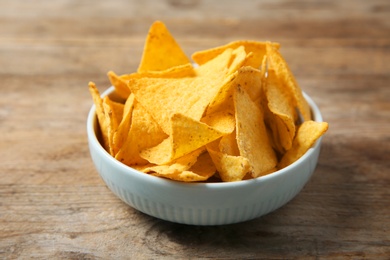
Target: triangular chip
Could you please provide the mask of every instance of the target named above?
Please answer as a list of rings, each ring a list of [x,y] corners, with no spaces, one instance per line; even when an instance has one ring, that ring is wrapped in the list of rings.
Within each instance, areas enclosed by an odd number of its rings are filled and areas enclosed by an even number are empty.
[[[109,71],[107,74],[108,77],[112,85],[115,87],[116,91],[121,98],[126,99],[127,99],[130,94],[130,89],[128,88],[127,81],[126,81],[119,76],[114,73],[113,71]]]
[[[189,182],[198,182],[207,180],[215,174],[216,169],[211,158],[208,153],[203,153],[197,158],[196,163],[192,165],[190,169],[181,172],[171,173],[152,173],[152,175],[163,177],[178,181]]]
[[[198,149],[173,161],[168,164],[161,165],[157,165],[151,164],[150,166],[146,167],[141,170],[142,171],[146,173],[156,173],[162,175],[168,174],[170,175],[174,175],[189,169],[195,164],[199,155],[205,151],[205,147],[202,147]]]
[[[132,79],[149,77],[147,78],[174,78],[193,77],[196,75],[195,70],[192,64],[188,63],[186,64],[180,65],[168,68],[168,69],[157,71],[153,71],[137,72],[130,74],[125,74],[120,76],[120,79],[125,82],[126,82],[126,87],[128,87],[127,84],[128,80]]]
[[[211,60],[223,52],[227,49],[235,49],[241,46],[245,47],[246,53],[253,53],[252,57],[244,64],[247,66],[251,66],[255,68],[259,68],[266,52],[266,42],[252,41],[234,41],[225,45],[193,53],[192,58],[197,64],[201,65]],[[272,46],[277,49],[281,46],[277,43],[272,43]]]
[[[121,121],[122,121],[124,105],[123,104],[112,101],[107,95],[103,100],[103,105],[105,117],[105,120],[107,124],[108,128],[109,153],[113,156],[115,156],[116,151],[114,143],[114,136],[116,132]]]
[[[158,144],[164,140],[167,136],[162,130],[157,123],[144,108],[140,103],[136,102],[135,103],[132,114],[131,122],[131,126],[127,137],[125,142],[120,149],[116,155],[115,158],[123,163],[127,165],[132,165],[136,164],[140,165],[148,163],[139,156],[141,150],[152,147]]]
[[[223,132],[211,127],[204,123],[200,122],[181,114],[174,114],[171,119],[171,135],[161,143],[154,147],[141,151],[141,157],[147,160],[151,163],[158,164],[166,164],[199,148],[200,148],[224,135],[226,135],[232,132],[234,128],[229,130],[229,132]]]
[[[98,90],[94,82],[89,82],[89,90],[92,96],[94,104],[95,104],[97,118],[98,118],[99,127],[102,138],[101,142],[106,151],[109,151],[109,147],[108,128],[108,123],[106,122],[104,110],[103,105],[103,99],[102,99]]]
[[[157,21],[152,24],[149,30],[144,47],[142,58],[137,71],[139,72],[154,71],[159,71],[164,70],[180,65],[191,63],[186,55],[168,30],[164,23]]]
[[[114,155],[116,155],[120,149],[121,149],[125,142],[128,136],[130,130],[131,122],[133,111],[135,101],[134,96],[134,94],[130,94],[130,95],[126,101],[123,111],[123,116],[122,120],[119,125],[117,130],[114,134],[113,139],[113,151]]]
[[[239,156],[240,154],[237,142],[236,135],[236,131],[235,131],[230,134],[222,137],[219,142],[219,151],[220,151],[225,154],[235,156]]]
[[[252,173],[252,168],[249,163],[248,159],[241,156],[233,156],[219,151],[218,146],[218,139],[217,141],[206,146],[209,153],[215,165],[219,175],[223,182],[227,182],[240,181],[247,175]]]
[[[237,87],[234,98],[236,111],[236,123],[237,141],[240,153],[240,155],[248,159],[253,169],[252,177],[256,177],[270,173],[273,170],[277,163],[277,159],[274,151],[268,138],[266,127],[264,123],[264,117],[263,113],[257,105],[253,102],[249,96],[241,87]]]
[[[311,113],[310,108],[308,104],[303,95],[302,91],[297,82],[287,63],[277,49],[276,49],[271,45],[267,43],[267,54],[266,54],[269,59],[269,69],[273,69],[277,78],[278,78],[283,85],[286,92],[287,90],[294,100],[294,104],[299,110],[302,116],[304,121],[311,119]]]
[[[299,127],[296,135],[293,142],[292,148],[285,153],[282,158],[278,165],[278,168],[281,169],[291,164],[297,160],[308,151],[323,134],[327,131],[328,127],[328,123],[324,122],[318,122],[309,120],[302,123]]]
[[[292,143],[295,133],[295,125],[296,111],[294,107],[294,102],[291,96],[285,90],[283,85],[276,76],[274,69],[269,69],[267,79],[266,78],[265,90],[268,108],[271,113],[267,118],[268,123],[271,127],[275,142],[276,142],[279,152],[283,153],[291,148]]]
[[[136,98],[149,112],[167,134],[170,134],[170,119],[173,114],[179,113],[184,114],[195,120],[200,120],[205,113],[206,109],[222,89],[234,79],[235,74],[229,74],[229,66],[232,55],[232,50],[228,50],[209,63],[196,69],[197,77],[175,78],[151,78],[129,79],[129,87]]]

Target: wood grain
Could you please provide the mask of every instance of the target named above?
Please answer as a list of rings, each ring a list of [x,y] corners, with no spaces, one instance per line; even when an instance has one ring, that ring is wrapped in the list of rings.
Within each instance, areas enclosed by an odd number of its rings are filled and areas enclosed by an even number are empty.
[[[303,1],[275,0],[239,2],[235,1],[166,0],[162,1],[94,1],[90,0],[26,1],[5,0],[0,3],[0,258],[86,259],[154,259],[158,258],[265,259],[317,258],[386,259],[390,254],[390,87],[390,5],[388,1]],[[317,102],[330,128],[324,139],[319,164],[313,177],[300,194],[284,207],[266,216],[241,224],[212,227],[188,226],[166,222],[145,215],[125,205],[107,189],[92,165],[86,141],[86,117],[92,102],[87,89],[88,81],[95,81],[101,91],[110,85],[105,73],[111,69],[120,74],[135,71],[142,53],[144,39],[151,23],[158,19],[163,20],[187,54],[238,39],[270,40],[282,43],[281,50],[302,88]]]

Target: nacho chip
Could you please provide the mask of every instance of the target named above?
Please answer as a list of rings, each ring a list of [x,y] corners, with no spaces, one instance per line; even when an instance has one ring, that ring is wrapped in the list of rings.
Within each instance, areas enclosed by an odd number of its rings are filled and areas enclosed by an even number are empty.
[[[279,52],[271,45],[267,43],[267,54],[266,54],[269,59],[269,69],[273,69],[277,78],[283,85],[286,91],[288,91],[290,95],[294,98],[294,104],[299,110],[302,116],[304,121],[311,119],[311,115],[310,108],[308,104],[303,95],[302,91],[297,82],[287,63]]]
[[[169,137],[159,144],[157,146],[141,151],[141,157],[147,160],[151,163],[158,164],[167,164],[176,159],[200,148],[224,135],[231,133],[234,129],[229,129],[229,132],[222,132],[203,123],[195,120],[182,114],[174,114],[171,119],[171,129]]]
[[[265,89],[267,103],[269,110],[272,113],[267,118],[268,123],[271,127],[273,133],[273,137],[276,144],[279,152],[283,153],[291,148],[292,143],[295,133],[295,125],[296,111],[294,107],[294,102],[291,96],[285,90],[283,85],[276,76],[274,69],[270,69],[266,80]]]
[[[240,155],[248,159],[250,164],[253,168],[252,176],[257,177],[268,173],[277,165],[277,159],[274,151],[268,138],[267,131],[264,122],[264,118],[263,111],[252,101],[247,93],[242,88],[238,86],[235,92],[234,99],[236,111],[236,123],[237,141]]]
[[[237,142],[236,135],[236,131],[235,131],[230,134],[222,137],[219,142],[219,151],[220,151],[225,154],[235,156],[239,156],[240,154]]]
[[[116,159],[127,165],[142,165],[148,162],[140,156],[140,151],[154,146],[158,144],[164,140],[167,136],[162,130],[155,120],[151,116],[144,108],[140,103],[135,101],[134,107],[132,112],[131,121],[131,125],[126,139],[124,143],[118,152],[115,156]]]
[[[153,71],[137,72],[129,74],[122,75],[120,76],[121,80],[125,81],[128,88],[127,83],[129,79],[144,78],[146,77],[151,78],[174,78],[193,77],[196,75],[195,70],[192,64],[188,63],[186,64],[180,65],[168,68],[168,69],[157,71]]]
[[[327,131],[328,127],[328,123],[324,122],[318,122],[309,120],[302,123],[299,127],[296,135],[293,142],[292,148],[285,153],[282,158],[278,165],[278,169],[281,169],[291,164],[297,160],[308,151],[323,134]]]
[[[218,140],[212,143],[211,143],[206,146],[209,153],[218,172],[219,177],[225,182],[229,182],[238,181],[242,180],[245,176],[252,173],[252,168],[249,163],[248,159],[241,156],[235,156],[229,155],[220,151],[219,150]]]
[[[105,118],[105,120],[107,124],[108,129],[107,130],[108,133],[109,151],[112,156],[115,156],[116,151],[114,143],[114,136],[117,131],[119,125],[122,120],[123,114],[124,105],[113,101],[107,96],[103,98],[103,106]]]
[[[98,90],[94,82],[89,82],[89,90],[92,96],[94,104],[95,104],[97,119],[98,117],[99,128],[101,133],[102,139],[102,144],[105,149],[105,150],[109,151],[108,130],[108,123],[106,122],[104,110],[103,105],[103,101]]]
[[[176,175],[184,171],[188,170],[196,163],[198,158],[201,153],[205,152],[205,147],[202,147],[198,149],[173,161],[168,164],[160,165],[151,164],[147,167],[143,168],[144,169],[140,170],[146,173],[153,173],[161,175]]]
[[[130,130],[132,115],[135,101],[134,96],[134,94],[130,94],[130,95],[126,101],[123,111],[123,116],[121,121],[116,132],[114,133],[113,138],[113,153],[115,156],[122,147],[124,144],[127,138],[128,134]]]
[[[152,175],[163,177],[178,181],[189,182],[194,182],[205,181],[215,174],[216,170],[216,169],[211,158],[208,153],[202,153],[198,158],[195,164],[188,170],[184,170],[184,171],[171,174],[152,173]]]
[[[127,85],[127,81],[126,81],[122,78],[114,73],[113,71],[109,71],[107,74],[108,77],[112,85],[113,86],[114,86],[116,91],[121,98],[126,99],[127,99],[130,94],[130,90]]]
[[[150,71],[159,71],[164,70],[180,65],[191,63],[186,55],[163,23],[159,21],[155,21],[152,25],[149,30],[144,47],[142,58],[137,71],[140,73]]]
[[[259,68],[266,52],[266,42],[250,41],[234,41],[225,45],[193,53],[192,58],[197,64],[201,65],[213,59],[219,55],[227,49],[235,49],[241,46],[245,48],[245,53],[253,53],[252,57],[244,64],[247,66],[251,66],[255,68]],[[272,43],[272,46],[277,49],[281,46],[277,43]]]
[[[200,120],[209,104],[227,84],[231,82],[236,74],[228,74],[228,67],[232,54],[231,50],[219,55],[215,60],[211,61],[213,66],[210,66],[210,63],[196,69],[197,77],[173,78],[142,78],[129,80],[129,87],[136,98],[148,111],[163,129],[165,133],[170,134],[170,119],[173,114],[180,113],[196,120]]]

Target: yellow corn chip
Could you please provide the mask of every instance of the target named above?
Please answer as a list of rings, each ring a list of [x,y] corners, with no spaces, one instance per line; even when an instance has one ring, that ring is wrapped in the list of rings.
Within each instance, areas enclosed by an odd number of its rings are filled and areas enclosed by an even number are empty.
[[[295,125],[296,111],[294,108],[294,102],[291,96],[285,90],[283,86],[277,77],[273,69],[269,69],[267,79],[266,78],[265,90],[268,107],[271,113],[272,114],[268,117],[269,123],[272,127],[274,138],[274,140],[282,146],[277,148],[279,152],[283,153],[291,148],[292,143],[295,133]]]
[[[113,153],[116,157],[116,155],[121,148],[125,142],[127,137],[130,130],[132,116],[134,105],[135,100],[134,98],[134,94],[130,94],[124,106],[123,116],[122,120],[119,125],[117,131],[114,133],[113,138]]]
[[[240,155],[248,159],[253,169],[252,177],[257,177],[268,173],[277,165],[277,159],[274,151],[268,138],[267,131],[264,122],[264,117],[263,113],[257,105],[252,101],[247,93],[241,87],[237,87],[234,98],[236,113],[236,123],[237,141]]]
[[[246,53],[253,53],[252,57],[244,64],[247,66],[251,66],[255,68],[259,68],[266,52],[266,42],[250,41],[234,41],[225,45],[206,50],[200,51],[193,53],[192,58],[197,64],[201,65],[205,63],[219,55],[227,49],[235,49],[241,46],[245,48]],[[281,46],[277,43],[272,43],[272,46],[277,49]]]
[[[239,181],[243,179],[247,174],[252,174],[252,169],[248,160],[248,159],[241,156],[233,156],[219,151],[218,146],[218,140],[212,143],[211,143],[206,146],[209,153],[218,172],[219,176],[224,182],[228,182]]]
[[[178,181],[189,182],[194,182],[205,181],[215,174],[216,170],[216,169],[208,153],[202,153],[198,158],[195,164],[188,170],[187,170],[173,174],[163,174],[155,173],[151,175],[153,175],[167,178]]]
[[[103,100],[103,106],[105,117],[105,121],[107,122],[108,130],[109,151],[112,156],[115,156],[116,151],[114,143],[114,136],[116,132],[121,121],[122,121],[124,105],[123,104],[112,101],[107,95]]]
[[[171,163],[163,165],[149,165],[149,166],[142,169],[143,172],[148,173],[152,173],[162,175],[175,175],[187,170],[188,170],[196,163],[198,158],[201,153],[205,152],[205,149],[206,148],[202,147],[198,149],[173,161]]]
[[[233,51],[229,50],[203,66],[196,69],[197,77],[173,78],[142,78],[129,80],[129,87],[136,98],[148,111],[166,133],[170,135],[170,119],[173,114],[180,113],[199,121],[205,113],[205,111],[209,104],[218,94],[223,89],[233,80],[235,74],[229,74],[228,67]],[[214,66],[209,66],[211,62]]]
[[[130,74],[121,75],[120,78],[124,81],[126,82],[126,87],[128,87],[127,84],[128,80],[138,78],[146,78],[144,77],[153,78],[177,78],[190,77],[194,77],[196,74],[192,64],[188,63],[186,64],[180,65],[168,68],[168,69],[157,71],[152,71],[138,72]]]
[[[290,95],[294,98],[295,105],[299,110],[302,116],[305,121],[311,119],[311,115],[310,108],[307,102],[303,96],[302,90],[300,88],[296,80],[287,63],[279,52],[269,44],[267,44],[267,56],[269,59],[269,69],[273,69],[277,78],[278,78],[283,85],[286,91],[288,91]]]
[[[113,71],[109,71],[107,74],[108,77],[112,85],[115,87],[116,91],[121,98],[126,99],[127,99],[130,93],[130,89],[128,88],[127,81],[126,81],[114,73]]]
[[[310,149],[319,138],[327,131],[328,127],[328,123],[324,122],[317,122],[309,120],[302,123],[299,127],[296,135],[293,141],[292,148],[285,153],[282,158],[278,165],[278,168],[281,169],[291,164],[297,160]]]
[[[106,122],[104,110],[103,105],[103,101],[98,90],[94,82],[89,82],[89,90],[92,96],[96,109],[96,114],[98,119],[99,127],[101,133],[102,139],[102,144],[106,151],[109,151],[109,147],[108,128],[108,123]]]
[[[144,47],[142,58],[137,71],[141,73],[148,71],[159,71],[164,70],[180,65],[191,63],[186,55],[163,23],[159,21],[155,21],[152,25],[149,30]]]
[[[159,144],[157,146],[141,151],[141,157],[147,160],[151,163],[158,164],[166,164],[199,148],[215,140],[224,135],[231,133],[234,130],[229,128],[229,132],[222,132],[209,126],[206,124],[181,114],[174,114],[171,119],[171,129],[169,137]]]
[[[225,154],[235,156],[239,156],[240,154],[239,149],[237,143],[236,135],[236,131],[235,131],[230,134],[225,136],[223,136],[220,140],[218,150]]]
[[[167,136],[162,130],[157,123],[144,108],[139,102],[135,102],[134,107],[132,113],[131,122],[131,126],[124,144],[122,146],[116,155],[115,158],[123,163],[127,165],[132,165],[136,164],[141,165],[148,163],[146,160],[140,157],[140,151],[148,148],[153,147],[163,141]]]

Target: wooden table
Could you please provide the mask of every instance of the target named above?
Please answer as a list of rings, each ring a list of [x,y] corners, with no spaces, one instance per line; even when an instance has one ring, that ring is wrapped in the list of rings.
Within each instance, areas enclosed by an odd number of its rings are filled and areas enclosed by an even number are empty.
[[[390,5],[387,0],[327,1],[284,1],[280,0],[248,1],[168,0],[164,1],[99,1],[85,0],[31,1],[1,0],[0,6],[0,258],[86,259],[97,258],[107,259],[206,258],[230,259],[259,258],[269,259],[302,258],[319,258],[384,259],[390,256]],[[211,227],[186,226],[167,222],[147,216],[125,205],[108,190],[92,165],[86,140],[86,117],[92,102],[87,87],[88,80],[96,82],[100,91],[110,86],[105,72],[112,70],[121,74],[135,71],[141,56],[144,40],[149,26],[156,19],[163,20],[188,55],[195,51],[224,44],[237,39],[270,40],[282,43],[281,50],[302,88],[317,102],[330,128],[323,141],[322,153],[314,176],[298,196],[285,206],[266,216],[241,224]]]

